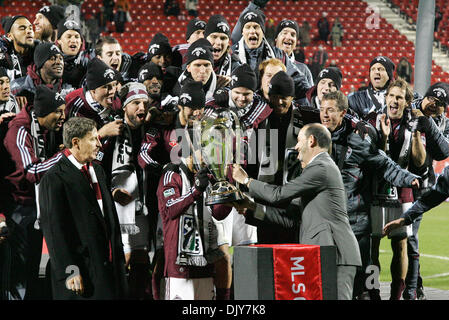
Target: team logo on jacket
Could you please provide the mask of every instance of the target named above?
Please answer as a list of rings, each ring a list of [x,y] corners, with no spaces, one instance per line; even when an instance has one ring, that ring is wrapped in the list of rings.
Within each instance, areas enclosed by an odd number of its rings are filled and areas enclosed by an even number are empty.
[[[103,76],[104,76],[105,79],[111,79],[111,81],[113,80],[115,76],[115,72],[111,69],[106,69]]]
[[[183,93],[180,97],[180,100],[184,105],[187,104],[187,103],[192,101],[192,97],[187,93]]]
[[[257,17],[257,14],[256,14],[252,12],[248,12],[248,13],[244,15],[244,20],[252,20],[252,19]]]
[[[195,48],[191,53],[193,55],[194,55],[198,57],[203,54],[206,54],[206,50],[204,48],[198,47],[199,48]]]
[[[158,44],[154,44],[150,46],[148,51],[150,52],[148,53],[155,54],[160,47],[160,45]]]
[[[221,30],[225,33],[229,31],[230,29],[228,25],[224,22],[220,22],[217,24],[217,28]]]

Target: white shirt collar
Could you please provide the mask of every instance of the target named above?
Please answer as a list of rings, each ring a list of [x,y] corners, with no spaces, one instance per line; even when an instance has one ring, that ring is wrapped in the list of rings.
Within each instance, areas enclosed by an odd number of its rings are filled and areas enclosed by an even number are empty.
[[[74,154],[71,154],[67,157],[69,161],[71,161],[72,164],[76,166],[75,167],[79,169],[80,170],[82,169],[83,165],[84,164],[79,163],[73,155]]]

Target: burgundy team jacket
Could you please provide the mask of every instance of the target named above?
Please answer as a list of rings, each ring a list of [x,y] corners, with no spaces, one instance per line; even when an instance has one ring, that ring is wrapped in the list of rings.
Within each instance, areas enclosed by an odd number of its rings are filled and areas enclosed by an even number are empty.
[[[180,173],[168,169],[160,178],[159,184],[157,192],[159,212],[163,223],[164,245],[165,258],[164,275],[166,277],[182,278],[186,279],[212,277],[213,265],[209,265],[205,267],[184,266],[176,265],[176,260],[178,252],[179,219],[194,202],[196,200],[203,196],[203,193],[198,190],[193,186],[187,194],[181,196],[182,190],[182,178]],[[214,205],[212,208],[212,216],[218,219],[224,219],[230,212],[232,208],[222,205]]]
[[[13,162],[15,163],[15,171],[5,178],[14,185],[13,196],[16,204],[31,206],[35,205],[35,184],[40,182],[40,180],[49,169],[62,157],[62,153],[58,152],[45,161],[41,161],[35,153],[33,145],[33,138],[31,134],[31,119],[29,106],[21,110],[13,120],[9,124],[9,128],[5,138],[4,144],[6,149],[9,153]]]

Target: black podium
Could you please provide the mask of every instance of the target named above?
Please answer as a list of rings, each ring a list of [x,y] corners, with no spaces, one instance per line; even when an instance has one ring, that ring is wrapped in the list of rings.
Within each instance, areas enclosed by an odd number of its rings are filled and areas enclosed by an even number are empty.
[[[234,247],[233,261],[234,267],[234,300],[275,300],[275,286],[273,258],[273,248],[268,247],[246,246]],[[337,300],[337,278],[336,255],[336,246],[321,246],[319,249],[320,254],[321,270],[322,296],[323,300]]]

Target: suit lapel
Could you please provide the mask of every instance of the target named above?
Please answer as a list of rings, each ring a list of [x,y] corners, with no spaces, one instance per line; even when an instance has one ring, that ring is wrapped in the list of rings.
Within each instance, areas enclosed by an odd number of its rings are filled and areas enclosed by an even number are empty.
[[[77,186],[80,192],[90,203],[92,207],[95,207],[94,213],[100,220],[103,226],[106,227],[104,219],[101,213],[101,209],[100,208],[94,191],[87,180],[83,175],[81,171],[76,168],[65,156],[61,160],[65,167],[66,174],[64,175],[69,185]]]

